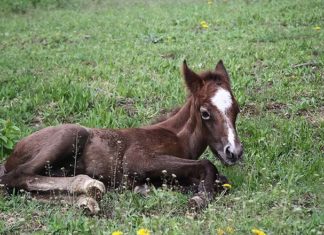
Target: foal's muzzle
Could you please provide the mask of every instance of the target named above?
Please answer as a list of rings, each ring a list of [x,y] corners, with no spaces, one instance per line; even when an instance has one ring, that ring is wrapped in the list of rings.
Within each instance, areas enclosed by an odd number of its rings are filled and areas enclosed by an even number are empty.
[[[243,152],[243,148],[242,144],[238,144],[234,147],[229,145],[225,146],[224,151],[224,153],[226,157],[226,163],[228,163],[228,165],[232,165],[236,162],[242,158]]]

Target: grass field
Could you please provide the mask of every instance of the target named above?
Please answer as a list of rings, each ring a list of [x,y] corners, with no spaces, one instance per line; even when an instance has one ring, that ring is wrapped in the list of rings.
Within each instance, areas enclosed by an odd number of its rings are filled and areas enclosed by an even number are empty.
[[[217,197],[208,208],[197,214],[189,213],[187,203],[190,196],[170,189],[153,189],[147,199],[128,191],[120,193],[108,192],[101,204],[103,211],[99,216],[89,217],[73,207],[62,205],[41,203],[29,199],[27,194],[12,197],[0,196],[0,234],[24,233],[87,234],[108,234],[119,229],[125,234],[135,234],[139,228],[149,229],[152,234],[220,234],[251,234],[251,229],[257,228],[268,234],[324,234],[324,68],[324,2],[320,0],[284,0],[280,1],[230,0],[181,0],[177,1],[131,0],[120,1],[80,0],[65,1],[61,0],[3,0],[0,4],[0,162],[7,157],[13,142],[42,127],[64,123],[78,123],[91,127],[135,127],[150,123],[159,112],[183,104],[186,94],[180,74],[179,67],[184,57],[195,71],[213,69],[219,58],[223,60],[231,75],[233,88],[242,110],[237,125],[245,150],[244,165],[226,168],[207,151],[202,157],[211,159],[224,174],[231,180],[233,187],[229,195]],[[200,26],[203,19],[208,24],[204,27]]]

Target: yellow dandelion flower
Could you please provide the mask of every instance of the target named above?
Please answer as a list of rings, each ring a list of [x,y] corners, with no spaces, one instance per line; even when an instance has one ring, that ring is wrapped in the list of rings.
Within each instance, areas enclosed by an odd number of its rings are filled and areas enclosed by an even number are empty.
[[[213,1],[212,0],[208,0],[208,5],[212,5]]]
[[[231,185],[226,183],[227,184],[223,184],[222,186],[227,189],[231,189],[233,187]]]
[[[219,228],[216,230],[217,234],[218,235],[225,235],[225,231],[223,229]]]
[[[320,30],[322,28],[320,26],[316,26],[312,29],[316,30]]]
[[[150,231],[148,229],[142,228],[137,231],[137,235],[150,235]]]
[[[114,231],[110,234],[113,235],[123,235],[123,232],[122,232],[118,230],[116,231]]]
[[[233,228],[229,226],[227,226],[225,230],[227,234],[233,234],[234,232],[234,228]]]
[[[254,228],[253,230],[252,228],[252,233],[255,235],[266,235],[266,233],[261,230]]]
[[[203,20],[203,21],[200,22],[200,24],[201,28],[206,29],[208,29],[209,26],[208,26],[207,22]]]

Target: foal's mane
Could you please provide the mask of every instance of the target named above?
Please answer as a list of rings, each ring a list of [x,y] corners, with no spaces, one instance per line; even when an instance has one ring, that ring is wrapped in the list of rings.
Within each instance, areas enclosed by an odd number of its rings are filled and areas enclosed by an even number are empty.
[[[168,119],[178,113],[181,108],[182,107],[176,107],[169,110],[163,110],[160,112],[160,116],[157,117],[153,119],[153,121],[151,123],[152,125],[155,124],[162,122]]]

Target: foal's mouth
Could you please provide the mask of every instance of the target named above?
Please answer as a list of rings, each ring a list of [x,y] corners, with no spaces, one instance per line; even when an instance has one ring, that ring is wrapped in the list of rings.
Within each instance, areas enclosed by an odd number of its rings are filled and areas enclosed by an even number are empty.
[[[234,158],[232,157],[230,158],[226,156],[223,155],[225,155],[224,153],[220,154],[219,155],[218,151],[211,148],[210,148],[214,155],[216,157],[226,166],[232,166],[238,163],[239,161],[240,163],[241,158]]]

